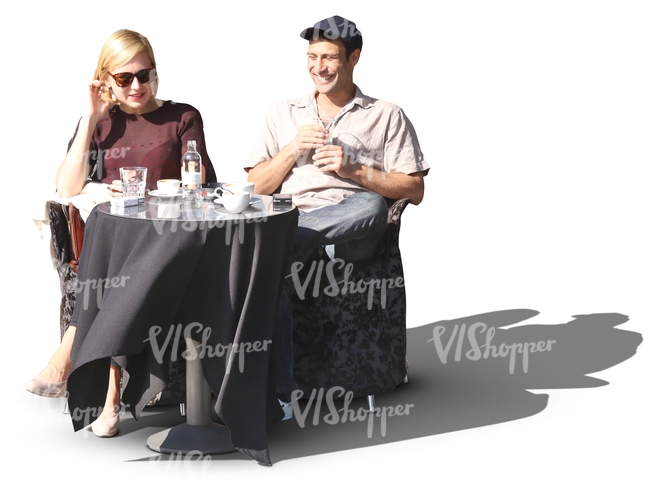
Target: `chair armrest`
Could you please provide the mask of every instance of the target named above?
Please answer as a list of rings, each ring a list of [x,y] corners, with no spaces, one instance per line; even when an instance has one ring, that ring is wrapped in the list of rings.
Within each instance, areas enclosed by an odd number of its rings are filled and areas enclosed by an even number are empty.
[[[391,204],[389,203],[388,215],[387,219],[387,223],[397,225],[399,226],[402,213],[406,207],[410,202],[410,198],[401,198],[403,199],[396,200]]]

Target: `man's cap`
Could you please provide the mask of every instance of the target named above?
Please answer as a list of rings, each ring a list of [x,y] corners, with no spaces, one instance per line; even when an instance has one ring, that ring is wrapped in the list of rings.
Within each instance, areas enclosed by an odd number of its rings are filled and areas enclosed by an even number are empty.
[[[306,28],[301,32],[300,36],[306,40],[323,38],[331,40],[339,39],[352,45],[353,47],[361,50],[363,42],[361,33],[357,28],[355,23],[337,15],[318,21],[313,27]]]

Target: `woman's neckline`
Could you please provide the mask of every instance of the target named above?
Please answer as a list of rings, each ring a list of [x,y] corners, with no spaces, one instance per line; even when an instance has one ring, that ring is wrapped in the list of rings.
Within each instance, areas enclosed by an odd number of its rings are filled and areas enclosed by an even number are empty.
[[[162,108],[170,102],[170,100],[163,100],[155,99],[158,104],[157,108],[147,112],[141,113],[131,113],[123,111],[120,107],[120,105],[115,105],[114,108],[118,111],[124,115],[136,117],[150,115],[156,112]]]

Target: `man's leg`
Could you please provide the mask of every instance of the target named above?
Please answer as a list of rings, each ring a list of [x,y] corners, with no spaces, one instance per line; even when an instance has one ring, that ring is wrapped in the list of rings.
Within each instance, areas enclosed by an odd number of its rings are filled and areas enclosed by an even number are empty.
[[[332,259],[337,257],[349,262],[359,261],[372,256],[385,230],[387,221],[387,206],[385,201],[379,194],[363,191],[351,195],[339,204],[300,214],[294,245],[293,261],[306,262],[312,253],[324,245],[328,255]],[[292,390],[297,389],[293,376],[292,327],[292,310],[289,296],[294,290],[288,277],[281,296],[280,306],[275,321],[273,338],[276,351],[273,357],[277,372],[276,390],[280,399],[287,403]]]
[[[293,378],[293,357],[292,334],[293,323],[292,310],[292,304],[283,285],[281,292],[279,303],[274,324],[272,348],[272,358],[274,366],[276,378],[276,390],[279,399],[285,402],[290,402],[291,393],[298,388]]]
[[[307,213],[301,212],[299,219],[296,240],[296,251],[303,254],[308,251],[317,249],[324,245],[329,258],[341,258],[349,262],[359,261],[369,258],[374,252],[386,228],[387,216],[387,206],[385,200],[378,194],[368,191],[360,191],[351,195],[338,204],[321,208]]]

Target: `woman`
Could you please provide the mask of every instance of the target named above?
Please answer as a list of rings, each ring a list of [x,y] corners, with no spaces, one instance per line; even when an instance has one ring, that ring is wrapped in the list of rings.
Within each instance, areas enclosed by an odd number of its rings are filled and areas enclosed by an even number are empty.
[[[80,120],[66,156],[56,175],[57,193],[63,198],[79,194],[89,179],[110,184],[110,195],[121,196],[120,168],[127,166],[143,166],[147,168],[147,188],[154,189],[157,180],[164,178],[181,178],[181,164],[188,140],[195,140],[203,162],[203,181],[216,182],[216,175],[206,151],[202,120],[199,112],[189,105],[156,99],[158,78],[153,50],[148,40],[138,33],[121,29],[108,38],[100,54],[93,81],[88,86],[84,113]],[[47,366],[27,384],[27,391],[46,397],[60,397],[65,393],[67,379],[73,367],[70,357],[76,329],[76,319],[74,314],[71,324]],[[93,432],[99,437],[115,436],[119,427],[120,389],[121,369],[116,365],[111,365],[108,394],[101,415],[92,425]]]

